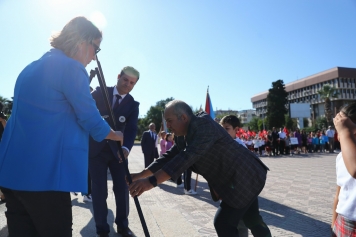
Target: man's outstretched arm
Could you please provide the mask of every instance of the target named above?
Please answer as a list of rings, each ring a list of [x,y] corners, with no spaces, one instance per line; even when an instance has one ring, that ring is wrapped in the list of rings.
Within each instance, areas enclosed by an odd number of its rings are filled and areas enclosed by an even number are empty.
[[[140,196],[142,193],[151,189],[157,185],[162,183],[170,178],[170,177],[167,173],[162,170],[158,170],[152,177],[152,173],[150,170],[146,169],[140,173],[133,175],[133,181],[129,187],[129,191],[132,197],[136,196]]]

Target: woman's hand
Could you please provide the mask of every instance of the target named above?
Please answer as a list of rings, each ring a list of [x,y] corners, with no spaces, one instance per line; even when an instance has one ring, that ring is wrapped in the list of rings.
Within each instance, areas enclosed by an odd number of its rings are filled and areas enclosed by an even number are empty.
[[[123,143],[123,133],[120,131],[115,131],[111,130],[105,139],[107,139],[121,142],[122,145]]]

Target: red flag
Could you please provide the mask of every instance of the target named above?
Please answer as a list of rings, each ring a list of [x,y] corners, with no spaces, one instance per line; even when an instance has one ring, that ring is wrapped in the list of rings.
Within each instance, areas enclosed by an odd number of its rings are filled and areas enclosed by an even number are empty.
[[[209,94],[209,86],[207,90],[206,101],[205,108],[205,112],[210,115],[212,119],[215,119],[215,113],[214,113],[211,101]]]

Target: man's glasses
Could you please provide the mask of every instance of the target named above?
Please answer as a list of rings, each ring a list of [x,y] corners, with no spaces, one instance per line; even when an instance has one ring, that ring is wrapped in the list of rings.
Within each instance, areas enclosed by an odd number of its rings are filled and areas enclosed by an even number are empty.
[[[101,49],[95,44],[92,42],[91,41],[92,46],[93,46],[95,51],[95,55],[99,53]]]

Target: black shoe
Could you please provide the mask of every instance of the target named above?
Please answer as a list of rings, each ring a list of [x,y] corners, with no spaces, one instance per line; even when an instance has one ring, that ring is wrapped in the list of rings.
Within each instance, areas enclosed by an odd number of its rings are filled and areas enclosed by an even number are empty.
[[[97,237],[109,237],[109,234],[107,233],[100,233],[102,234],[98,234]]]
[[[131,230],[129,229],[131,228],[123,228],[117,227],[117,233],[122,235],[122,237],[132,237],[134,236]]]

